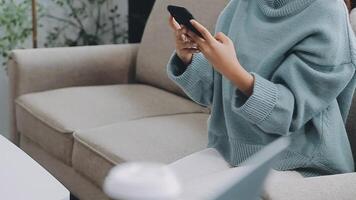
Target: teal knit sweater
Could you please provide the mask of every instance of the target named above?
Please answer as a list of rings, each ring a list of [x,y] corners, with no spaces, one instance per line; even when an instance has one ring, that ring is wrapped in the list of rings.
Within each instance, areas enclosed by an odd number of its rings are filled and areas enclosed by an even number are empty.
[[[346,122],[356,84],[355,70],[356,58],[356,40],[350,25],[346,8],[342,0],[231,0],[220,14],[216,25],[215,33],[222,31],[234,41],[237,57],[243,67],[255,77],[253,92],[250,97],[245,96],[231,81],[215,70],[202,53],[194,53],[192,63],[186,67],[174,51],[167,66],[167,74],[190,98],[200,105],[211,108],[211,114],[208,119],[209,142],[207,146],[216,148],[230,164],[236,166],[270,142],[281,136],[290,136],[292,140],[291,146],[280,157],[274,168],[278,170],[297,170],[305,176],[314,176],[350,172],[354,171],[353,159],[345,127]]]

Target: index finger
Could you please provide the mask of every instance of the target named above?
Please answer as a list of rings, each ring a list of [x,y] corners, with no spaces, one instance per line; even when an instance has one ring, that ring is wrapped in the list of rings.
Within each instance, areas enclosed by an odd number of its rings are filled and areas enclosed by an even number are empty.
[[[176,31],[178,31],[181,27],[178,23],[171,14],[169,17],[169,23],[172,29]]]
[[[202,25],[198,22],[196,20],[192,19],[191,21],[190,19],[191,24],[203,35],[204,39],[210,43],[211,42],[215,40],[215,39],[207,29]]]

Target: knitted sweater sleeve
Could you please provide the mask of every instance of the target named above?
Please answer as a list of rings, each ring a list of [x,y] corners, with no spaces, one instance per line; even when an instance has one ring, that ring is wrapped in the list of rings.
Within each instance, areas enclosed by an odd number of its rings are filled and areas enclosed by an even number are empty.
[[[201,105],[205,107],[211,106],[212,102],[213,94],[213,69],[208,61],[201,52],[199,53],[193,54],[192,62],[187,66],[185,66],[176,53],[176,51],[174,51],[166,67],[167,71],[168,77],[178,85],[192,100]]]
[[[250,97],[240,97],[244,95],[240,90],[236,89],[232,100],[232,110],[259,127],[266,132],[282,135],[286,135],[301,128],[311,119],[317,114],[327,108],[339,95],[352,79],[355,79],[355,66],[351,63],[346,63],[327,69],[322,69],[317,66],[311,66],[306,63],[297,55],[293,54],[281,65],[275,77],[277,77],[275,82],[269,80],[252,71],[251,73],[255,78],[255,82],[253,92]],[[246,99],[241,103],[235,99],[240,98]],[[288,65],[292,67],[286,69]]]
[[[235,88],[231,102],[232,110],[260,128],[266,133],[282,135],[287,135],[303,127],[311,119],[329,106],[333,101],[337,101],[338,96],[347,88],[355,88],[355,39],[353,34],[349,34],[350,30],[344,20],[340,20],[338,26],[334,27],[325,22],[321,28],[317,29],[297,44],[292,49],[274,72],[271,77],[266,78],[254,72],[250,72],[255,78],[254,86],[252,95],[247,97],[237,88]]]

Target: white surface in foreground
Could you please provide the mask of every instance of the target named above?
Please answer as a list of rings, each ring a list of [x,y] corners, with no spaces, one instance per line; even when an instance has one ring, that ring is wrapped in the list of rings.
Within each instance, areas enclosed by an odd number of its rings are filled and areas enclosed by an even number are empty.
[[[3,200],[69,200],[70,196],[69,191],[47,171],[24,152],[2,136],[0,136],[0,199]]]

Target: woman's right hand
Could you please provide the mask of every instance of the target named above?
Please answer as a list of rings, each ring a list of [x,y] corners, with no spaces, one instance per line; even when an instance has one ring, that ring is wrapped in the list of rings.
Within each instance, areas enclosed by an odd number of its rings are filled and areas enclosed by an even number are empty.
[[[197,44],[193,42],[187,34],[187,28],[178,24],[178,22],[174,19],[172,15],[170,15],[169,20],[170,27],[174,30],[173,31],[176,43],[176,52],[178,56],[183,62],[185,65],[189,65],[191,63],[193,56],[194,53],[198,53],[201,51],[197,48]]]

